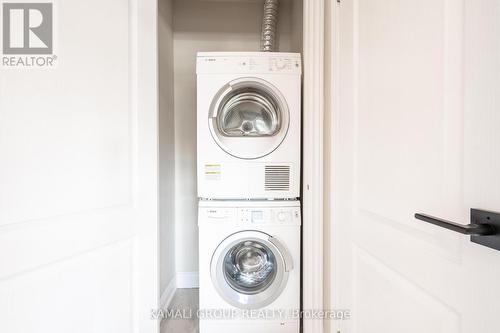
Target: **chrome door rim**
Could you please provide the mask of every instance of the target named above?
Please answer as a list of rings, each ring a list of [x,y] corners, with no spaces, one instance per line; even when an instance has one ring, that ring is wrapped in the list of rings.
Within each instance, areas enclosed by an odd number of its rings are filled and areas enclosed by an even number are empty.
[[[272,236],[262,232],[256,231],[242,231],[231,235],[222,241],[214,252],[211,262],[211,276],[212,282],[218,293],[225,301],[234,306],[241,309],[258,309],[266,306],[272,303],[279,297],[286,286],[289,273],[286,268],[285,258],[290,258],[289,254],[282,253],[283,249],[278,248],[271,240]],[[264,291],[254,294],[243,294],[232,288],[226,279],[223,268],[225,255],[230,249],[244,241],[254,241],[262,243],[272,251],[276,261],[276,270],[273,282]]]
[[[209,111],[208,124],[212,138],[223,151],[234,157],[241,159],[256,159],[264,157],[275,151],[282,143],[288,133],[290,122],[290,114],[287,102],[281,92],[273,85],[265,80],[253,77],[247,77],[234,80],[223,86],[217,93],[213,99]],[[280,112],[280,119],[279,130],[275,135],[267,136],[248,136],[236,137],[223,135],[219,129],[218,117],[218,113],[226,98],[233,90],[249,88],[256,90],[261,90],[272,97]],[[255,140],[254,142],[265,141],[269,148],[250,152],[241,147],[243,143],[248,142],[242,140]],[[257,145],[251,145],[251,147],[257,147]]]

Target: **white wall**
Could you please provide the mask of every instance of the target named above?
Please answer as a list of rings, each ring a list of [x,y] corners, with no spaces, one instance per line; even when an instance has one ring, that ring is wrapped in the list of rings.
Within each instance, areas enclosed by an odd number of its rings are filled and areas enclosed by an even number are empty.
[[[173,77],[173,11],[172,0],[159,0],[159,12],[158,27],[159,37],[158,41],[159,47],[159,113],[160,167],[159,171],[160,189],[160,291],[163,292],[175,276],[175,216],[174,212],[175,192],[175,165],[174,161],[175,155],[174,134],[175,130],[174,125],[174,100]]]
[[[258,51],[260,43],[260,27],[263,10],[262,1],[242,2],[230,2],[190,0],[174,0],[174,52],[175,150],[175,161],[176,175],[175,179],[176,261],[176,272],[194,272],[198,270],[198,244],[196,178],[196,84],[195,61],[197,51]],[[280,51],[300,51],[302,34],[301,9],[301,1],[282,1],[280,7],[279,36]],[[293,22],[292,17],[296,18]]]

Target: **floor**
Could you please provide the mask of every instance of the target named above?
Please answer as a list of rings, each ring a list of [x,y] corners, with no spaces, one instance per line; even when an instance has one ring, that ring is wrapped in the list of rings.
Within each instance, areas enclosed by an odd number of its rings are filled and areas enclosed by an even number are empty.
[[[166,318],[162,320],[160,333],[198,333],[199,329],[198,320],[196,315],[199,305],[199,293],[198,289],[178,289],[175,294],[169,307],[169,309],[174,310],[172,313],[176,315],[172,318]],[[185,318],[180,318],[182,316]]]

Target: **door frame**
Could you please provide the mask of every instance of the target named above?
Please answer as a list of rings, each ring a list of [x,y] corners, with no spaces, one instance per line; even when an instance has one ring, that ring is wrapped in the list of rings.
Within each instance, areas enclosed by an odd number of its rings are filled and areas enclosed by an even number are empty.
[[[302,212],[303,225],[302,230],[302,310],[322,310],[324,302],[323,284],[324,280],[323,222],[324,196],[324,167],[324,139],[325,79],[324,71],[325,67],[325,0],[304,0],[303,7],[303,53],[304,71],[303,94],[303,145]],[[303,319],[303,333],[318,333],[323,332],[323,319]]]
[[[340,34],[341,15],[340,12],[341,1],[333,2],[333,0],[326,10],[327,23],[325,29],[327,46],[325,52],[328,58],[327,79],[326,86],[328,90],[325,95],[325,100],[328,116],[325,125],[330,129],[325,138],[326,142],[325,147],[325,151],[326,159],[325,163],[329,168],[328,176],[326,180],[326,190],[329,194],[325,201],[328,206],[328,215],[325,222],[325,236],[328,240],[328,253],[330,256],[325,258],[325,262],[328,268],[324,283],[325,289],[325,306],[329,309],[336,309],[339,305],[339,299],[336,291],[339,287],[339,280],[340,275],[338,261],[338,247],[340,235],[336,221],[340,220],[339,209],[341,194],[337,190],[337,185],[341,180],[339,170],[341,166],[340,152],[342,147],[342,143],[340,139]],[[341,321],[326,321],[325,326],[325,332],[339,332],[342,328]]]
[[[137,188],[137,197],[133,198],[136,211],[135,221],[136,235],[133,243],[136,250],[133,273],[135,306],[133,310],[134,316],[133,320],[134,332],[160,332],[160,320],[152,320],[152,311],[159,308],[159,222],[158,203],[159,197],[158,178],[159,174],[158,165],[159,106],[158,87],[157,25],[158,13],[157,0],[134,0],[130,2],[131,20],[130,37],[131,41],[132,85],[131,89],[132,93],[133,115],[136,125],[133,129],[134,133],[139,139],[134,145],[133,151],[137,156],[137,163],[133,166],[137,171],[137,175],[133,185]]]
[[[304,70],[303,83],[303,108],[302,197],[302,244],[302,309],[313,310],[322,310],[324,303],[323,283],[324,265],[323,237],[324,181],[323,169],[324,155],[324,139],[325,89],[325,4],[330,0],[303,0],[303,66]],[[320,333],[324,331],[322,319],[303,320],[303,333]],[[149,277],[150,281],[157,285],[157,276]],[[152,97],[150,101],[156,102],[156,97]],[[157,255],[155,253],[156,261],[155,269],[157,270]],[[159,227],[156,221],[155,228]],[[148,72],[152,74],[151,67]],[[156,247],[157,242],[153,241]],[[150,79],[154,75],[150,74]]]

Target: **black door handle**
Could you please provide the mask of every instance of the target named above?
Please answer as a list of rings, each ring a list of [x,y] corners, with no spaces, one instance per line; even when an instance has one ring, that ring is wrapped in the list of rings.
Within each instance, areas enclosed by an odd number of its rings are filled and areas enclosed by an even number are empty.
[[[486,224],[472,224],[465,225],[449,221],[428,215],[424,214],[417,213],[414,218],[451,230],[462,234],[469,235],[474,235],[479,236],[492,235],[496,233],[496,229],[492,225]]]
[[[428,215],[419,213],[415,214],[415,218],[437,226],[463,234],[471,236],[471,241],[494,249],[500,250],[500,214],[498,213],[475,209],[471,209],[471,223],[467,225],[460,224]]]

